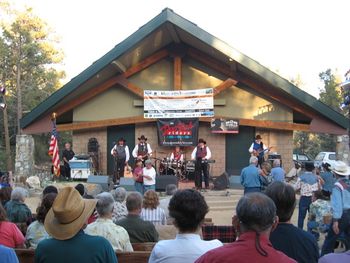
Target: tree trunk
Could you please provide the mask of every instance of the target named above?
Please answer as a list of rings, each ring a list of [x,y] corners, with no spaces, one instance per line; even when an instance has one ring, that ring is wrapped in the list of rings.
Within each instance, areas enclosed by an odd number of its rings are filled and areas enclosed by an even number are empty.
[[[20,53],[22,52],[19,52],[19,57],[17,61],[16,68],[16,81],[17,99],[17,134],[20,135],[21,133],[20,121],[22,117],[22,100],[21,81],[21,70],[20,57]]]
[[[10,144],[10,140],[8,124],[8,119],[7,108],[6,106],[3,110],[4,131],[5,139],[5,144],[6,158],[7,171],[12,171],[12,158]],[[3,97],[3,101],[6,105],[6,99],[4,94]]]

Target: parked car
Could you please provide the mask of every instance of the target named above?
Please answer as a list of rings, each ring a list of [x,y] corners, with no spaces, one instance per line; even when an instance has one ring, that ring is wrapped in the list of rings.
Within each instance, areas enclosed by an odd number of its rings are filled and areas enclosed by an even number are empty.
[[[315,168],[316,167],[321,167],[323,163],[328,163],[332,166],[330,167],[334,167],[334,165],[336,161],[336,153],[334,152],[319,152],[314,161]]]
[[[293,153],[293,159],[294,163],[298,163],[301,167],[304,167],[305,162],[312,161],[312,159],[306,154],[301,154]]]

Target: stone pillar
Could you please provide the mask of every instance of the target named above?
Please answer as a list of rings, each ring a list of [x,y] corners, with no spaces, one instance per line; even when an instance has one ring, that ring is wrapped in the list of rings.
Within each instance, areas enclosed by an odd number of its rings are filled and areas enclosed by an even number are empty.
[[[16,148],[15,171],[15,181],[18,182],[25,182],[26,178],[30,176],[34,175],[34,138],[30,135],[17,135],[16,138]]]
[[[342,136],[338,136],[337,139],[336,152],[337,150],[337,159],[343,161],[349,165],[350,165],[350,160],[349,141],[349,135],[344,135]]]

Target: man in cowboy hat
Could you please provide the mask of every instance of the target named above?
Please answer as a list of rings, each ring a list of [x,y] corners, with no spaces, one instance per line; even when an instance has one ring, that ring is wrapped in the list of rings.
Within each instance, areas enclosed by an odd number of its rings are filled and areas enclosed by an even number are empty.
[[[258,166],[260,166],[260,168],[264,160],[264,156],[268,151],[269,153],[270,148],[269,148],[262,142],[262,138],[259,134],[257,135],[256,135],[255,139],[251,145],[249,149],[249,151],[252,155],[257,157],[258,159]]]
[[[114,166],[113,180],[114,184],[118,184],[120,179],[120,177],[124,177],[124,169],[126,164],[127,166],[130,156],[129,149],[127,145],[126,144],[126,140],[122,137],[120,138],[119,138],[117,142],[111,150],[111,155],[113,155],[115,161]]]
[[[70,263],[82,262],[86,263],[117,262],[116,256],[111,245],[105,238],[97,236],[91,236],[84,233],[83,229],[86,225],[89,217],[95,209],[97,200],[91,199],[83,199],[77,190],[72,187],[64,187],[58,194],[54,202],[45,219],[44,225],[47,232],[52,238],[43,241],[39,243],[35,252],[35,263],[62,263],[60,262]]]
[[[334,251],[335,244],[339,235],[343,233],[346,239],[348,244],[350,244],[350,182],[349,178],[350,172],[350,167],[341,161],[336,161],[334,165],[333,172],[337,178],[337,180],[332,190],[331,199],[331,203],[333,214],[333,222],[329,230],[323,245],[322,250],[322,255],[330,253]]]
[[[133,157],[144,162],[148,157],[152,155],[152,150],[150,144],[146,142],[147,140],[147,139],[144,135],[140,135],[142,136],[138,138],[139,142],[134,148],[132,153]]]
[[[201,190],[202,188],[202,171],[204,176],[205,188],[209,190],[209,175],[208,162],[207,162],[211,157],[211,153],[210,148],[206,146],[206,142],[204,139],[200,138],[198,141],[198,145],[194,149],[191,155],[192,160],[195,160],[195,186],[197,190]]]

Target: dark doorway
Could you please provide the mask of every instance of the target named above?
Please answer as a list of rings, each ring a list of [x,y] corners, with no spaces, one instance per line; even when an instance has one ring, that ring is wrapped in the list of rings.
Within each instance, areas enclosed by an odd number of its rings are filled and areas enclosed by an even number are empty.
[[[111,150],[119,138],[122,137],[125,139],[130,151],[130,158],[129,163],[132,167],[134,160],[132,156],[132,152],[134,148],[135,144],[135,125],[131,124],[133,125],[112,126],[108,127],[107,130],[107,171],[108,175],[112,175],[113,174],[114,166],[114,161],[113,157],[110,153]]]
[[[238,134],[226,134],[226,172],[230,175],[240,175],[241,169],[249,164],[249,160],[250,154],[248,150],[250,146],[253,141],[255,134],[255,127],[241,126],[240,125]]]

